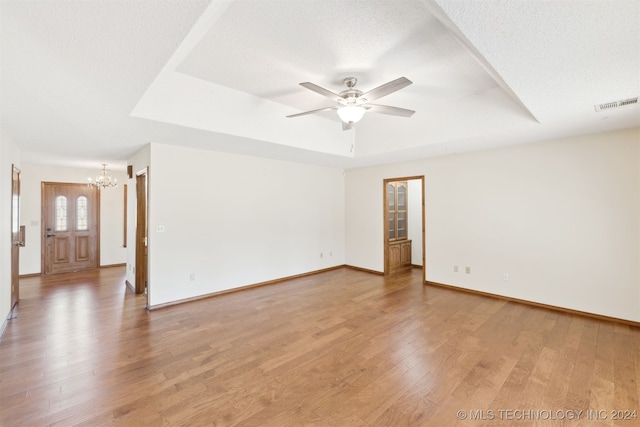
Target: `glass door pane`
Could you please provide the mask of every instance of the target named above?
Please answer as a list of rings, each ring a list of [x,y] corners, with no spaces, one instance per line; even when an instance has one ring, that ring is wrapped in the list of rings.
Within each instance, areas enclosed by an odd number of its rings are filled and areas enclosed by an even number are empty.
[[[398,206],[397,210],[407,210],[407,199],[406,195],[407,189],[404,185],[398,185],[397,192],[397,196],[398,200],[397,204]]]
[[[397,224],[397,236],[399,239],[406,238],[407,236],[407,214],[404,212],[400,212],[398,213]]]
[[[395,210],[395,186],[393,183],[389,183],[387,187],[387,201],[389,210]]]
[[[389,240],[394,240],[396,237],[395,217],[395,213],[390,212],[389,215],[389,221],[388,225],[389,233]]]
[[[67,231],[67,197],[60,195],[55,198],[55,231]]]

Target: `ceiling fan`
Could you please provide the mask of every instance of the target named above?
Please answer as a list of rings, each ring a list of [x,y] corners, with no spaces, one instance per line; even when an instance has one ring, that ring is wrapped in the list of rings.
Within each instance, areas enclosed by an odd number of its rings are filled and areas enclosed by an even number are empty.
[[[366,111],[377,113],[405,117],[411,117],[416,111],[397,107],[374,104],[370,102],[397,91],[411,84],[410,80],[404,77],[399,78],[384,84],[365,93],[359,90],[354,88],[357,82],[356,77],[347,77],[343,81],[348,88],[340,93],[336,93],[309,82],[304,82],[299,84],[306,88],[337,102],[337,105],[286,116],[290,118],[319,112],[329,110],[337,110],[338,115],[342,121],[343,130],[347,130],[352,129],[354,123],[358,122],[363,116]]]

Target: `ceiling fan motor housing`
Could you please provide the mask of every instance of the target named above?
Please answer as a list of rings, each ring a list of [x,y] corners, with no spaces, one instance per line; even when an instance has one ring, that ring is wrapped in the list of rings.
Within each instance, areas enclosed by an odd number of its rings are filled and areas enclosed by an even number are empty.
[[[358,99],[363,95],[363,92],[354,88],[357,82],[357,78],[353,77],[348,77],[343,80],[344,83],[349,89],[343,91],[339,93],[339,96],[346,101],[342,104],[361,104],[367,101],[363,98],[362,100]]]
[[[365,102],[364,98],[363,97],[361,101],[360,98],[363,94],[364,93],[360,91],[355,89],[349,89],[339,93],[339,96],[344,100],[343,104],[352,104]]]

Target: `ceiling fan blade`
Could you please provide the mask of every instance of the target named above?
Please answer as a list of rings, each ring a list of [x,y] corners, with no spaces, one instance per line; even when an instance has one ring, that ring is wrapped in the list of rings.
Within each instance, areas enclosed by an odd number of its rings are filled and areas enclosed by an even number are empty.
[[[412,84],[412,81],[404,77],[401,77],[392,81],[391,81],[369,91],[362,95],[367,101],[371,101],[382,97],[392,93]]]
[[[342,127],[343,131],[349,130],[353,128],[353,122],[342,122]]]
[[[342,99],[339,95],[333,92],[319,86],[313,83],[307,82],[302,82],[304,83],[300,83],[300,85],[319,94],[331,99],[337,101]]]
[[[373,104],[367,104],[368,107],[371,107],[367,110],[370,112],[397,116],[406,117],[411,117],[416,111],[397,107]]]
[[[313,110],[308,111],[291,115],[286,116],[287,118],[291,118],[319,112],[329,110],[335,110],[339,107],[335,106],[333,107],[327,107],[319,109]]]

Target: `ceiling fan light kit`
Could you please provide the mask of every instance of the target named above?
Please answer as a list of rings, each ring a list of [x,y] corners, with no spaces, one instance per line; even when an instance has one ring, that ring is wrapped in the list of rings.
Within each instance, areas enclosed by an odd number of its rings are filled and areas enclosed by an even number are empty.
[[[404,117],[411,117],[416,111],[401,108],[374,104],[370,104],[369,102],[397,91],[413,83],[409,79],[402,77],[382,85],[366,93],[354,88],[357,82],[356,77],[348,77],[343,80],[348,89],[343,91],[338,94],[309,82],[300,83],[300,85],[306,88],[337,102],[338,105],[318,109],[286,116],[290,118],[330,110],[337,110],[337,114],[343,123],[343,130],[348,130],[364,116],[365,112],[370,111],[376,113],[392,115]]]
[[[366,110],[363,106],[357,105],[346,105],[338,108],[337,113],[341,120],[346,123],[356,123],[363,117]]]

